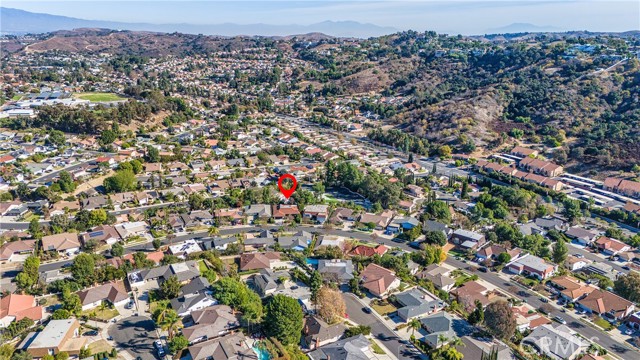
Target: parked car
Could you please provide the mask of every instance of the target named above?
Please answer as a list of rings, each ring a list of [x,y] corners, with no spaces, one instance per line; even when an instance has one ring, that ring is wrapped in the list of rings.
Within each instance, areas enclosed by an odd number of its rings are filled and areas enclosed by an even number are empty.
[[[165,352],[161,341],[160,340],[156,340],[155,342],[154,340],[154,346],[158,354],[161,358],[165,355]]]
[[[552,319],[564,325],[568,324],[567,323],[566,320],[565,320],[559,316],[556,316]]]
[[[481,267],[477,269],[479,270],[479,271],[484,273],[488,272],[488,269],[485,267]]]
[[[538,298],[544,303],[548,303],[548,299],[543,297]]]
[[[90,330],[92,331],[88,331],[83,334],[85,336],[96,336],[98,335],[98,331],[94,330]]]
[[[372,310],[371,309],[367,307],[363,307],[362,310],[364,312],[368,314],[371,314],[372,312]]]
[[[624,331],[625,335],[632,335],[634,332],[634,330],[630,328],[628,328]]]
[[[630,267],[625,265],[626,266],[622,266],[622,269],[629,271],[630,269]]]

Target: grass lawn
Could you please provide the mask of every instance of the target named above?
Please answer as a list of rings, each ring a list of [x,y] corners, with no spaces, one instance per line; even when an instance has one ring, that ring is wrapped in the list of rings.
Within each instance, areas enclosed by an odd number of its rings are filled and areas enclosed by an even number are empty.
[[[372,349],[375,354],[385,354],[384,350],[374,341],[372,340],[370,340]]]
[[[17,94],[13,96],[11,100],[16,101],[21,99],[23,95],[21,94]]]
[[[88,349],[90,350],[91,354],[94,354],[102,352],[110,352],[112,348],[112,346],[105,340],[101,339],[101,340],[96,341],[88,345]]]
[[[74,96],[78,98],[84,100],[88,100],[94,102],[105,102],[122,100],[126,99],[118,95],[113,93],[79,93]]]
[[[396,307],[389,303],[384,304],[386,305],[381,305],[372,302],[370,305],[376,312],[382,316],[383,316],[396,311],[397,309]]]
[[[607,331],[613,329],[613,325],[606,320],[600,317],[598,317],[592,322]]]
[[[93,312],[95,312],[95,317],[99,319],[107,321],[119,315],[119,312],[114,308],[115,309],[105,308],[103,311],[98,308],[95,309],[87,310],[82,312],[82,315],[85,315],[90,317],[90,319],[93,315]]]
[[[200,260],[197,262],[201,274],[208,270],[208,266],[205,264],[204,260]]]

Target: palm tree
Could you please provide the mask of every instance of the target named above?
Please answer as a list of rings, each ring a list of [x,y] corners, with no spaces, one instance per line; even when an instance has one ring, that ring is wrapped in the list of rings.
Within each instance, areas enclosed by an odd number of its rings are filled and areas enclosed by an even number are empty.
[[[160,315],[158,319],[158,324],[162,330],[168,330],[168,335],[169,340],[173,339],[174,331],[177,327],[180,321],[180,317],[178,315],[174,310],[170,309],[165,309]]]
[[[212,237],[215,236],[217,236],[219,233],[219,229],[215,226],[211,226],[208,231],[208,235]]]
[[[418,319],[414,318],[408,323],[409,327],[412,331],[412,336],[416,335],[415,334],[415,331],[420,329],[421,328],[421,324]]]

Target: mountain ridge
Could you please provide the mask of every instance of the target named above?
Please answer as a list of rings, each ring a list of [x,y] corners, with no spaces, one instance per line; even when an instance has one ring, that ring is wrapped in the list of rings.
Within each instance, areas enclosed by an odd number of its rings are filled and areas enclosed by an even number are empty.
[[[322,22],[306,25],[295,24],[285,25],[276,25],[260,23],[252,24],[244,24],[228,23],[200,25],[184,23],[166,24],[132,23],[98,20],[90,20],[64,16],[39,13],[4,7],[0,7],[0,19],[2,26],[0,30],[3,34],[46,33],[61,30],[71,30],[79,28],[102,28],[116,30],[145,31],[168,33],[179,32],[189,34],[197,34],[227,36],[289,36],[298,34],[321,33],[331,36],[365,38],[390,34],[399,31],[395,28],[379,26],[374,24],[351,21],[335,21],[327,20]]]

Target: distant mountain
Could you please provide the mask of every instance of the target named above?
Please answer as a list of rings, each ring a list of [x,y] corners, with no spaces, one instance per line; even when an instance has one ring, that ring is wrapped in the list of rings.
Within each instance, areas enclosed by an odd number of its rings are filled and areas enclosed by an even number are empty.
[[[516,33],[539,32],[559,32],[564,30],[558,27],[548,26],[541,26],[528,23],[513,23],[503,27],[488,29],[486,31],[487,34],[507,34]]]
[[[118,30],[150,31],[171,33],[176,32],[191,34],[218,35],[223,36],[251,35],[270,36],[283,36],[312,33],[321,33],[338,37],[352,37],[363,38],[379,36],[397,32],[397,29],[390,27],[383,27],[372,24],[352,21],[326,21],[314,24],[306,25],[293,24],[289,25],[249,24],[244,25],[231,23],[203,25],[185,24],[164,24],[130,23],[95,20],[88,20],[62,16],[31,12],[10,8],[0,7],[0,31],[5,34],[44,33],[59,30],[70,30],[78,28],[104,28]]]

